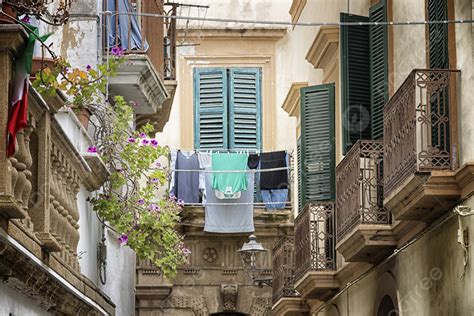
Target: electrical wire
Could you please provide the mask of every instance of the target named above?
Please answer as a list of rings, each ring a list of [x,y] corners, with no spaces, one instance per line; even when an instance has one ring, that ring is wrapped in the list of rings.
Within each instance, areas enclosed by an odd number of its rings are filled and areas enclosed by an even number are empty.
[[[237,19],[219,18],[192,16],[169,15],[149,13],[129,12],[107,11],[103,11],[99,14],[110,15],[131,15],[147,17],[166,18],[181,20],[206,21],[211,22],[236,23],[247,24],[273,25],[288,26],[303,26],[307,27],[324,26],[368,26],[375,25],[373,26],[388,25],[418,25],[441,24],[470,24],[474,23],[474,20],[470,19],[466,20],[462,19],[458,20],[445,20],[429,21],[425,20],[413,21],[396,21],[374,22],[366,21],[368,22],[291,22],[287,21],[263,20]]]
[[[395,249],[393,253],[378,264],[373,266],[358,277],[352,281],[347,283],[345,287],[335,294],[332,298],[327,301],[314,312],[313,315],[316,315],[324,309],[328,307],[338,298],[345,292],[349,290],[353,286],[366,277],[372,272],[379,267],[387,263],[393,258],[397,256],[400,252],[406,249],[427,234],[435,230],[451,219],[455,216],[459,214],[458,212],[453,212],[448,215],[440,219],[424,230],[415,237],[405,244],[399,248]]]

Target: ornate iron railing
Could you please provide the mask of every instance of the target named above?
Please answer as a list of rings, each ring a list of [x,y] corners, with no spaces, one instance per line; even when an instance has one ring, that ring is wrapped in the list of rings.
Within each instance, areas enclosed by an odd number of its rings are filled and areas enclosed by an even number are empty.
[[[418,172],[437,170],[454,170],[457,166],[457,150],[455,88],[455,77],[458,71],[446,70],[417,70],[413,70],[384,108],[384,193],[386,197],[405,180],[411,175]]]
[[[388,212],[383,206],[383,192],[382,179],[383,157],[383,144],[382,140],[370,141],[359,141],[355,144],[336,168],[336,185],[337,195],[336,206],[337,228],[337,241],[341,240],[352,230],[359,224],[384,224],[389,223],[390,217]]]
[[[274,305],[281,297],[292,297],[299,296],[299,294],[294,287],[295,260],[294,237],[286,236],[281,238],[273,248],[273,280],[272,284],[273,290],[273,301]]]
[[[334,215],[335,204],[332,202],[309,202],[295,220],[295,280],[299,280],[305,274],[310,271],[321,271],[336,270],[336,265],[334,224],[335,220]]]

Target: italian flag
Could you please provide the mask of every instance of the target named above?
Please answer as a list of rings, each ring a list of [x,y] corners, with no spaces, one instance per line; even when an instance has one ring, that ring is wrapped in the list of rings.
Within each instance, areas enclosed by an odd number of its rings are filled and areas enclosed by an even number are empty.
[[[37,27],[27,24],[22,24],[29,35],[25,51],[15,62],[15,68],[13,82],[13,92],[11,101],[11,105],[9,113],[9,118],[7,128],[7,157],[11,156],[15,153],[16,137],[17,132],[27,126],[28,104],[28,97],[29,75],[31,71],[34,48],[36,39],[38,39],[43,42],[50,36],[50,34],[39,36],[39,32]]]

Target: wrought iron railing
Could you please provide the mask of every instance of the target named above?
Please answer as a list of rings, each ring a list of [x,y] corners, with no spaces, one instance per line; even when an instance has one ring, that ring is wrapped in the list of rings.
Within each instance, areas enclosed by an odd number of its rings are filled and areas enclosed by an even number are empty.
[[[335,204],[332,202],[309,202],[295,220],[295,281],[300,280],[308,271],[331,271],[336,269],[335,240],[335,220],[334,215]]]
[[[389,223],[390,217],[388,212],[383,206],[383,191],[382,180],[383,158],[383,144],[382,140],[368,141],[359,141],[355,144],[336,168],[336,182],[337,198],[336,202],[337,232],[337,241],[341,240],[352,230],[359,224],[384,224]]]
[[[458,165],[457,157],[456,113],[455,95],[456,91],[455,78],[458,71],[446,70],[417,70],[413,70],[384,108],[384,193],[386,197],[411,175],[417,172],[440,170],[454,170]]]
[[[147,55],[159,76],[166,80],[175,80],[176,31],[176,20],[171,18],[161,18],[153,15],[176,15],[176,5],[173,5],[169,12],[165,12],[163,1],[133,0],[127,0],[131,12],[117,12],[120,0],[114,0],[115,7],[111,8],[107,8],[107,1],[104,1],[104,11],[108,10],[113,11],[111,15],[106,16],[106,20],[103,24],[103,47],[111,49],[114,47],[121,47],[124,51],[124,55]],[[112,42],[108,36],[111,32],[114,34]],[[142,13],[146,13],[147,15],[134,14],[135,12]],[[134,26],[135,22],[138,26],[138,31]],[[119,31],[123,26],[126,31]]]
[[[273,301],[274,305],[281,297],[295,297],[300,295],[294,288],[295,263],[294,237],[286,236],[281,238],[273,248],[273,280],[272,284],[273,290]]]

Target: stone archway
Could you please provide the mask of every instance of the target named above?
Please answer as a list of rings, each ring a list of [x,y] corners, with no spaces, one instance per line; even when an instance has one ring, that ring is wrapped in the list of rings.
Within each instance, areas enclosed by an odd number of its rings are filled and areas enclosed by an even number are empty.
[[[399,316],[398,297],[398,289],[395,278],[390,271],[386,271],[378,278],[377,283],[377,293],[375,298],[374,315],[379,316]]]

